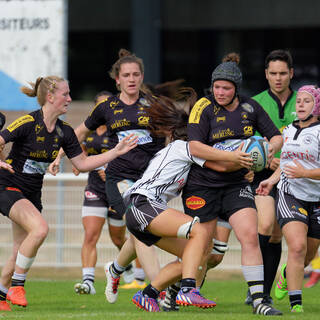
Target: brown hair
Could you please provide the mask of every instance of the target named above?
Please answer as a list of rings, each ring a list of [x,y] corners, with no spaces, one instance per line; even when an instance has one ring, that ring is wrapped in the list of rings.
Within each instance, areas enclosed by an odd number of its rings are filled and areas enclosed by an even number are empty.
[[[57,83],[62,82],[67,80],[57,76],[47,76],[49,77],[41,78],[43,77],[38,77],[35,83],[31,82],[29,82],[31,88],[26,86],[23,86],[20,88],[21,92],[25,94],[30,97],[37,97],[38,102],[41,107],[46,103],[46,97],[48,92],[54,93],[56,89],[57,85]]]
[[[119,75],[120,69],[122,64],[127,63],[134,63],[138,64],[139,67],[142,74],[144,74],[144,68],[143,59],[139,58],[134,54],[125,49],[120,49],[118,54],[119,58],[112,66],[111,70],[109,72],[110,77],[115,80]],[[120,88],[117,84],[117,89],[119,90]]]
[[[233,52],[228,54],[223,57],[222,62],[236,62],[234,63],[239,64],[240,60],[240,55],[237,53]]]
[[[153,134],[163,137],[171,133],[171,140],[187,140],[187,126],[190,108],[193,106],[197,98],[196,92],[191,88],[180,88],[175,95],[179,100],[179,101],[184,103],[185,107],[178,107],[176,100],[165,96],[156,96],[146,95],[146,98],[149,102],[151,106],[147,111],[150,118],[150,129]]]

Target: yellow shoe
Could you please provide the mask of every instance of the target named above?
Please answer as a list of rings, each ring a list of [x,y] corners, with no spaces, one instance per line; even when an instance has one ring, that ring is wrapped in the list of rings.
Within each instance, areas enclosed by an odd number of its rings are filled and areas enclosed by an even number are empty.
[[[143,282],[136,280],[134,280],[130,283],[119,286],[119,288],[124,289],[143,289],[148,285],[144,282]]]

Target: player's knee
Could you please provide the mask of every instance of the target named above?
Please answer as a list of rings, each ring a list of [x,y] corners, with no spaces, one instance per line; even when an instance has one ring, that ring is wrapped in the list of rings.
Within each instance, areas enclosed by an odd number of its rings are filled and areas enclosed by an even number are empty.
[[[185,239],[189,239],[191,231],[192,231],[194,224],[199,223],[200,221],[199,217],[195,216],[193,220],[183,224],[180,226],[177,232],[177,237],[180,238]]]

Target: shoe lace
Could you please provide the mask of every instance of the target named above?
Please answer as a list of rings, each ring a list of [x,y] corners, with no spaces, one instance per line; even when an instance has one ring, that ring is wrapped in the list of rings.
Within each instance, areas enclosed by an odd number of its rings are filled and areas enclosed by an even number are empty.
[[[113,278],[112,283],[112,289],[114,294],[116,293],[119,285],[120,277],[116,278]]]

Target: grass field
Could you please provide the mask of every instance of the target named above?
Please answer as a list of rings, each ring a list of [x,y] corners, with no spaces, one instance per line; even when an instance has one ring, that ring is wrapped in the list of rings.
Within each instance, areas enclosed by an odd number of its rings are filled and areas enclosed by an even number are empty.
[[[13,312],[0,312],[0,319],[30,319],[34,320],[57,319],[109,319],[111,320],[122,319],[128,320],[133,319],[141,320],[146,319],[175,319],[180,320],[193,319],[198,320],[215,319],[219,320],[226,319],[252,319],[264,316],[253,315],[251,307],[246,306],[243,302],[246,292],[246,285],[243,280],[239,279],[207,281],[201,292],[209,298],[213,298],[217,303],[216,309],[205,310],[189,307],[181,308],[179,312],[162,313],[149,313],[137,309],[135,305],[131,303],[131,299],[136,290],[120,290],[119,297],[116,304],[110,304],[105,301],[104,293],[104,281],[98,279],[95,286],[97,291],[97,295],[76,295],[73,291],[73,286],[76,281],[66,280],[54,280],[50,281],[44,280],[30,280],[26,283],[27,297],[29,304],[27,308],[12,306]],[[283,311],[284,315],[280,319],[306,319],[311,320],[320,319],[320,284],[312,288],[303,290],[304,307],[305,311],[304,314],[293,314],[289,312],[288,299],[276,303],[276,307]]]

